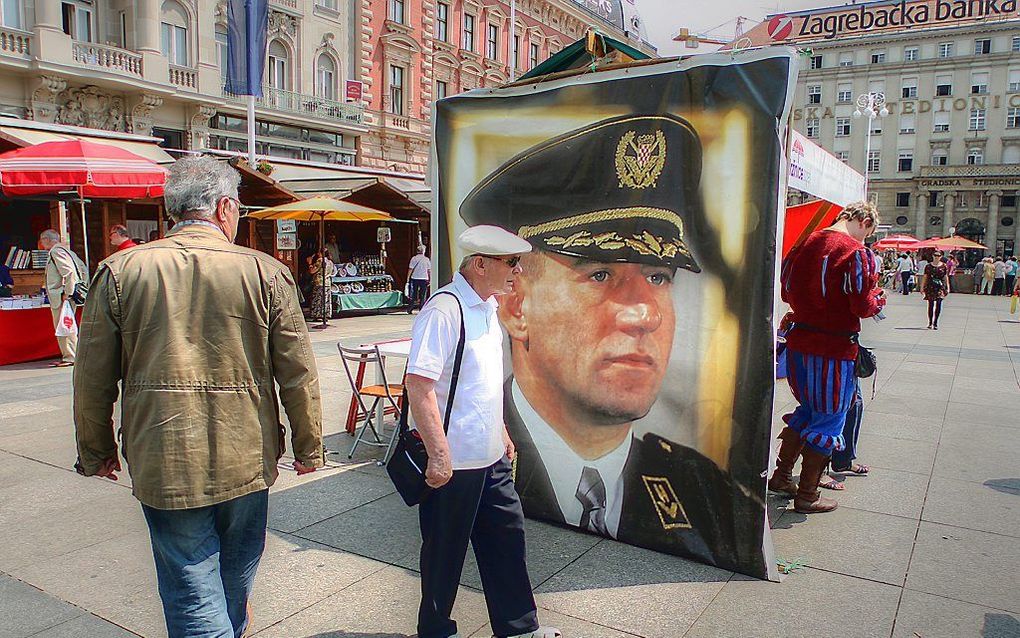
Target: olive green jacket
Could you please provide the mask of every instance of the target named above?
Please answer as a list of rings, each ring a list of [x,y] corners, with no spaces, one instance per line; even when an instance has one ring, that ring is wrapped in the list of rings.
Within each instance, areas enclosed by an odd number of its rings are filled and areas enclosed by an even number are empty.
[[[210,505],[270,487],[278,476],[277,464],[285,446],[275,383],[289,420],[295,458],[311,468],[323,466],[320,393],[316,366],[292,275],[285,266],[268,255],[229,243],[217,228],[193,223],[174,230],[166,238],[112,255],[100,264],[84,307],[74,379],[74,415],[80,466],[85,475],[94,475],[117,451],[112,419],[114,405],[122,389],[121,441],[136,498],[156,509],[183,509]]]

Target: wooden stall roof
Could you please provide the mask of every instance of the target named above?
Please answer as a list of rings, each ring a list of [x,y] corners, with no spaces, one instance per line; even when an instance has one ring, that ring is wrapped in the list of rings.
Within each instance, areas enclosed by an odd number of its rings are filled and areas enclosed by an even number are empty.
[[[424,220],[430,215],[426,205],[412,198],[410,194],[391,182],[390,178],[373,176],[351,176],[343,177],[287,180],[284,185],[300,196],[309,196],[317,194],[325,194],[387,212],[396,217],[407,219]],[[425,188],[421,186],[418,191]]]
[[[248,206],[269,207],[288,203],[299,200],[303,197],[272,178],[252,169],[247,163],[236,158],[231,158],[228,163],[241,174],[241,182],[239,188],[239,196],[242,204]]]

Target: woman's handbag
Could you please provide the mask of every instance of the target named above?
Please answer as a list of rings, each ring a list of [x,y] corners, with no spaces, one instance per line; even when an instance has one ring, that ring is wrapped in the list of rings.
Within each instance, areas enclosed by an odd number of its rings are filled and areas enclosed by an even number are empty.
[[[425,477],[428,461],[427,451],[418,431],[408,429],[410,406],[410,399],[405,394],[405,400],[399,417],[398,436],[393,452],[386,464],[387,472],[397,491],[408,506],[413,506],[422,502],[432,488],[426,484]],[[456,296],[449,292],[439,292],[435,295],[447,294],[455,298],[461,313],[460,331],[455,355],[448,398],[443,423],[444,434],[448,432],[464,351],[466,336],[463,308]]]

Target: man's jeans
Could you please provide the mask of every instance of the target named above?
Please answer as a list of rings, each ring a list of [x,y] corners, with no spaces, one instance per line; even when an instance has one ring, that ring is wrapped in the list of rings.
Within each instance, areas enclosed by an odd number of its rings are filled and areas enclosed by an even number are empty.
[[[211,506],[180,510],[160,510],[141,505],[149,528],[155,562],[159,591],[170,638],[240,638],[247,625],[247,605],[258,565],[265,546],[267,519],[268,489]]]

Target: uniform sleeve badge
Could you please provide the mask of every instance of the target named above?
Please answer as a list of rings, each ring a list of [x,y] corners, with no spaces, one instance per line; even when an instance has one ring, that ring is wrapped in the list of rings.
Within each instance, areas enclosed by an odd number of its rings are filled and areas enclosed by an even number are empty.
[[[664,530],[681,529],[688,529],[692,528],[682,504],[678,498],[669,480],[665,477],[657,477],[642,475],[642,479],[652,501]]]

